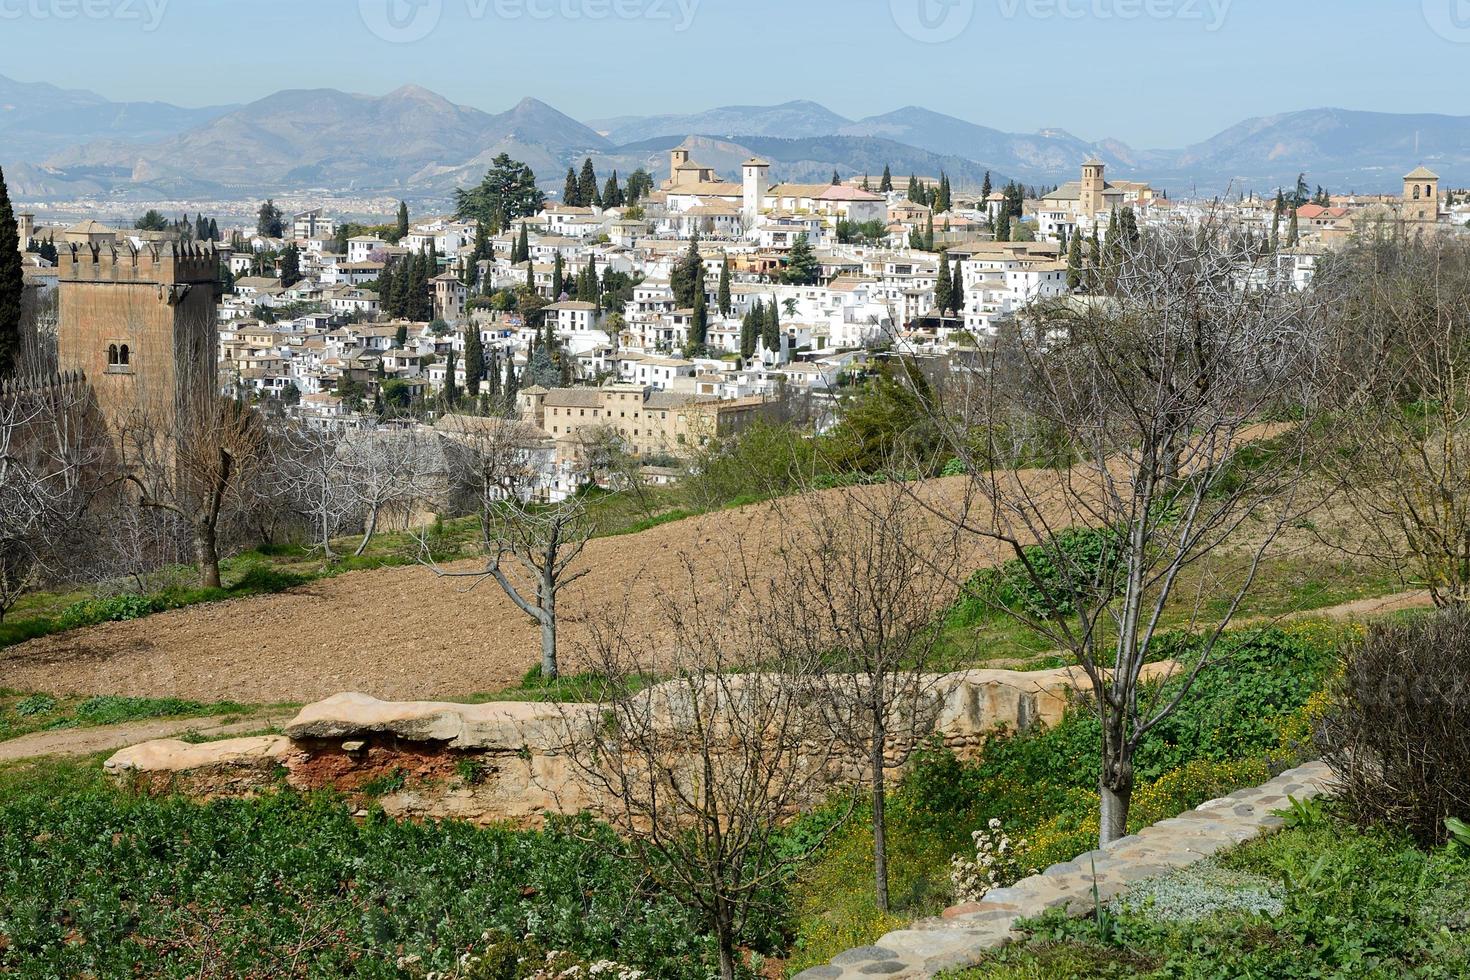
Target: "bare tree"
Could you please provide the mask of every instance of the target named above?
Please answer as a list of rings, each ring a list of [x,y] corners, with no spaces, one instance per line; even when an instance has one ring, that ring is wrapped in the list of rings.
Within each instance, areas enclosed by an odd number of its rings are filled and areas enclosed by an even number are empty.
[[[102,443],[92,426],[87,389],[83,383],[51,378],[0,383],[0,622],[29,587],[63,554],[63,540],[76,528],[94,494],[101,488]]]
[[[1470,338],[1464,327],[1470,316],[1470,246],[1457,240],[1437,237],[1426,242],[1386,239],[1360,242],[1338,259],[1348,291],[1337,318],[1341,368],[1334,391],[1336,450],[1323,458],[1337,473],[1345,500],[1367,537],[1339,543],[1348,550],[1389,566],[1426,587],[1438,607],[1470,604]]]
[[[270,445],[275,492],[291,502],[293,508],[311,530],[315,549],[320,551],[325,562],[332,562],[337,558],[331,543],[359,514],[357,493],[354,484],[355,474],[338,435],[330,430],[287,424],[276,431]]]
[[[443,459],[435,442],[410,428],[375,425],[344,435],[339,451],[350,476],[349,484],[364,523],[364,533],[355,553],[362,556],[376,534],[382,513],[398,508],[406,510],[421,502],[433,499],[442,488],[444,473]]]
[[[840,817],[812,837],[776,842],[781,822],[823,798],[828,789],[835,744],[814,707],[820,661],[801,648],[770,652],[778,668],[755,669],[751,651],[763,650],[768,639],[745,612],[764,597],[743,586],[750,577],[737,574],[710,588],[686,561],[687,587],[661,607],[678,645],[654,657],[618,623],[596,630],[588,658],[603,681],[594,704],[565,707],[567,756],[580,785],[589,789],[598,809],[631,847],[644,873],[663,890],[702,916],[717,942],[722,978],[734,980],[739,949],[756,915],[770,911],[775,892],[844,819]],[[650,689],[640,686],[654,672],[672,678]]]
[[[219,530],[226,510],[237,502],[241,485],[252,476],[266,444],[263,422],[252,409],[234,400],[218,400],[199,410],[185,412],[171,425],[162,425],[156,416],[139,412],[126,421],[123,432],[123,467],[129,481],[138,489],[140,506],[171,511],[187,523],[192,537],[201,587],[220,587]]]
[[[559,673],[557,646],[558,599],[563,590],[588,573],[572,568],[595,529],[582,499],[573,496],[558,503],[537,503],[533,496],[542,462],[529,428],[522,423],[498,419],[457,417],[453,453],[458,477],[474,495],[485,568],[466,572],[447,572],[432,561],[427,540],[420,540],[425,562],[440,576],[495,581],[516,606],[538,623],[541,635],[543,678],[555,679]]]
[[[1329,282],[1310,293],[1297,293],[1258,261],[1223,224],[1212,219],[1197,228],[1177,224],[1150,231],[1139,245],[1122,247],[1108,295],[1034,305],[1010,334],[1001,336],[987,369],[955,375],[929,410],[971,475],[958,526],[1011,555],[1037,599],[1018,607],[983,589],[976,595],[1070,653],[1089,679],[1102,730],[1101,842],[1125,835],[1137,748],[1176,709],[1202,670],[1220,669],[1213,652],[1255,579],[1261,562],[1282,531],[1320,501],[1301,490],[1314,427],[1299,422],[1314,409],[1326,344],[1320,302]],[[1180,576],[1234,546],[1245,569],[1223,597],[1195,594],[1190,626],[1201,632],[1193,660],[1166,686],[1140,684],[1169,602],[1187,597]],[[1099,547],[1080,550],[1073,528],[1104,532]],[[1026,470],[1040,461],[1053,469]]]
[[[798,652],[801,661],[825,664],[819,678],[823,721],[837,742],[865,764],[873,825],[875,897],[879,909],[889,909],[886,821],[887,771],[904,765],[914,750],[934,728],[941,702],[935,661],[942,632],[936,619],[954,596],[960,556],[955,527],[915,501],[912,494],[925,492],[896,483],[790,498],[777,503],[780,544],[769,576],[768,599],[753,609],[774,649]]]

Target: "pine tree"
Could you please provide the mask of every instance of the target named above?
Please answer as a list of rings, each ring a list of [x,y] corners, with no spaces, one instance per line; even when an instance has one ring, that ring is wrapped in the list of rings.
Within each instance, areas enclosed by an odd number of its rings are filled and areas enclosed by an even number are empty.
[[[893,181],[890,167],[885,164],[879,187],[879,192],[885,194],[889,193],[893,191]]]
[[[987,170],[984,175],[981,190],[981,199],[982,203],[987,200],[992,192],[991,173]]]
[[[579,204],[584,207],[600,206],[600,194],[592,161],[587,157],[583,164],[578,184]]]
[[[948,259],[945,255],[941,255],[939,259],[937,279],[934,294],[934,301],[935,307],[942,316],[953,304],[952,283]]]
[[[994,240],[1000,242],[1010,241],[1010,211],[1003,206],[998,209],[994,222]]]
[[[17,223],[2,170],[0,170],[0,378],[6,378],[17,371],[21,348],[22,304],[24,289],[24,275]]]
[[[671,275],[671,287],[675,295],[676,305],[679,309],[692,308],[696,289],[700,291],[704,290],[704,269],[699,247],[699,240],[697,234],[691,236],[688,248],[685,254],[675,265]]]
[[[484,351],[478,327],[472,326],[464,331],[465,354],[464,358],[466,382],[465,387],[468,394],[472,399],[478,399],[480,393],[481,381],[485,374],[485,362]]]
[[[580,192],[577,174],[575,168],[568,166],[563,193],[563,204],[570,207],[581,206]]]
[[[820,264],[815,255],[808,237],[805,233],[800,233],[793,244],[788,257],[787,265],[781,276],[783,282],[796,285],[814,285],[820,277]]]
[[[288,288],[301,281],[299,250],[294,243],[286,247],[282,253],[280,266],[282,286]]]
[[[725,317],[730,316],[732,309],[731,286],[731,278],[729,261],[727,257],[722,263],[718,289],[717,303],[720,314]]]
[[[409,212],[405,201],[400,201],[397,214],[396,229],[397,240],[401,242],[409,234]]]
[[[1081,287],[1083,279],[1081,240],[1081,234],[1073,234],[1070,239],[1067,250],[1067,281],[1068,289],[1074,292]]]

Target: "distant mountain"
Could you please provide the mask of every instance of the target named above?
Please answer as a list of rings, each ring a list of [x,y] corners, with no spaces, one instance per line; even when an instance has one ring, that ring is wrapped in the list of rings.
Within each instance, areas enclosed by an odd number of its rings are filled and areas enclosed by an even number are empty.
[[[503,151],[527,162],[540,173],[553,173],[571,153],[597,151],[610,145],[603,137],[538,100],[526,99],[505,113],[492,114],[456,105],[426,89],[410,85],[380,97],[350,94],[330,89],[282,91],[175,136],[151,143],[104,141],[63,151],[47,161],[48,166],[68,173],[128,169],[133,183],[158,186],[178,181],[202,182],[226,192],[257,193],[288,189],[399,191],[439,189],[457,179],[465,167],[482,174],[495,154]]]
[[[793,101],[775,106],[726,106],[695,114],[631,117],[587,123],[593,128],[606,134],[609,140],[618,144],[630,144],[660,137],[704,134],[739,137],[744,136],[801,137],[833,134],[851,121],[812,101]]]
[[[1247,120],[1183,151],[1166,151],[1150,162],[1159,176],[1176,182],[1197,181],[1202,189],[1212,184],[1216,190],[1233,181],[1239,187],[1260,189],[1295,183],[1298,173],[1306,173],[1309,183],[1324,185],[1335,191],[1398,191],[1402,175],[1421,163],[1436,171],[1452,186],[1470,186],[1470,117],[1426,114],[1397,114],[1321,108]]]
[[[231,110],[232,106],[189,109],[158,102],[113,102],[91,91],[63,89],[47,83],[23,83],[0,75],[0,163],[13,167],[22,162],[34,164],[74,144],[97,140],[126,138],[147,141],[166,138],[207,122]]]
[[[584,124],[531,97],[500,114],[457,105],[423,88],[409,85],[381,97],[328,89],[283,91],[245,106],[190,110],[158,103],[114,103],[92,92],[0,79],[0,165],[5,165],[13,193],[24,199],[117,195],[134,198],[247,197],[298,192],[377,194],[439,200],[478,180],[501,151],[532,166],[548,192],[559,192],[566,168],[592,157],[600,175],[645,167],[663,179],[668,149],[691,137],[698,157],[732,180],[742,159],[754,153],[772,160],[775,179],[810,181],[868,173],[875,181],[887,164],[898,179],[947,173],[960,188],[977,183],[988,169],[995,184],[1013,178],[1032,185],[1076,179],[1081,162],[1091,155],[1106,161],[1110,177],[1147,180],[1177,196],[1269,189],[1294,182],[1298,173],[1333,190],[1396,191],[1401,174],[1424,162],[1452,185],[1470,186],[1470,117],[1373,113],[1327,108],[1248,120],[1186,149],[1136,150],[1120,140],[1086,141],[1058,128],[1013,134],[914,106],[852,122],[816,102],[796,101],[774,106],[727,106],[696,114],[625,117]]]

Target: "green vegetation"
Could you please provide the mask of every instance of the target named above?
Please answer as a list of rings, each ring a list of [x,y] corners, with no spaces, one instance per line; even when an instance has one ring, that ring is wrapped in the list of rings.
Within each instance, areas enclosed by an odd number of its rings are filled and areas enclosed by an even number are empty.
[[[1055,727],[995,739],[975,762],[962,762],[943,750],[921,754],[889,803],[888,824],[893,912],[886,917],[877,910],[870,890],[852,887],[871,873],[872,835],[866,818],[857,819],[822,854],[794,888],[795,939],[790,967],[794,971],[822,963],[842,949],[871,942],[884,932],[950,905],[950,858],[970,849],[970,833],[997,817],[1013,839],[1028,842],[1020,857],[1030,867],[1042,868],[1093,848],[1098,832],[1099,721],[1081,705]],[[1303,717],[1349,630],[1305,622],[1286,628],[1250,629],[1228,634],[1217,654],[1219,661],[1202,672],[1193,693],[1138,754],[1139,778],[1131,819],[1133,830],[1266,778],[1270,769],[1295,762],[1307,735]],[[1188,661],[1189,641],[1181,639],[1174,655]],[[1167,695],[1177,680],[1148,691]]]
[[[184,975],[204,961],[229,975],[402,977],[414,970],[448,970],[490,930],[588,958],[613,958],[674,980],[708,977],[713,949],[691,918],[665,896],[647,890],[641,871],[622,856],[610,830],[586,820],[556,821],[543,831],[479,830],[463,824],[395,822],[375,811],[361,821],[344,802],[328,795],[302,796],[286,791],[259,799],[199,805],[178,797],[146,798],[104,785],[92,763],[0,769],[0,919],[0,972],[16,977]],[[770,950],[780,937],[771,922],[764,925],[761,945]]]
[[[92,727],[151,719],[229,716],[249,716],[260,709],[231,702],[208,703],[172,698],[136,698],[111,696],[89,697],[59,697],[44,693],[32,694],[0,690],[0,742],[35,732]]]
[[[1326,977],[1399,978],[1461,977],[1470,974],[1470,944],[1464,898],[1470,888],[1470,863],[1464,850],[1419,850],[1404,836],[1385,830],[1356,830],[1329,813],[1307,807],[1308,818],[1282,833],[1241,847],[1218,860],[1178,874],[1168,887],[1174,898],[1168,903],[1114,903],[1106,942],[1093,919],[1072,920],[1055,913],[1030,923],[1031,941],[991,955],[981,967],[951,975],[950,980],[1000,980],[1115,977],[1198,978],[1270,977],[1274,980]],[[1265,914],[1237,909],[1240,889],[1259,889],[1262,882],[1277,901]],[[1219,886],[1219,868],[1237,875],[1235,887]]]

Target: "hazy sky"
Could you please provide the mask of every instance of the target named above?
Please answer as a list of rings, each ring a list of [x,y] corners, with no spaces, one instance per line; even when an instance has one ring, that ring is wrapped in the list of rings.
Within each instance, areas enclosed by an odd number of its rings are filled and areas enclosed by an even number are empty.
[[[1248,116],[1329,105],[1372,110],[1470,114],[1470,0],[0,0],[0,75],[96,90],[114,99],[161,100],[190,105],[249,101],[283,88],[332,87],[378,95],[411,81],[478,108],[498,112],[531,94],[582,120],[812,98],[853,119],[914,103],[997,128],[1023,132],[1058,126],[1087,139],[1114,137],[1143,148],[1196,142]]]

